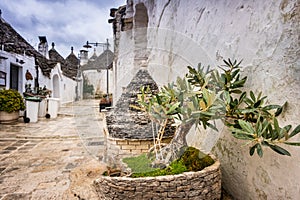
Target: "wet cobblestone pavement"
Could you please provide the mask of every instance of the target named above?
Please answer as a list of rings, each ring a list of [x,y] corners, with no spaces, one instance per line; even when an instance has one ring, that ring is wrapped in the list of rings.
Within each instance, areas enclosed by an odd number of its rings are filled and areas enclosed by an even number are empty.
[[[93,100],[86,100],[67,105],[60,109],[59,116],[55,119],[41,119],[36,123],[32,123],[24,124],[22,118],[16,123],[12,124],[0,124],[0,200],[26,199],[98,199],[90,186],[92,182],[105,168],[103,163],[99,162],[103,148],[102,122],[103,114],[99,113],[97,101]]]

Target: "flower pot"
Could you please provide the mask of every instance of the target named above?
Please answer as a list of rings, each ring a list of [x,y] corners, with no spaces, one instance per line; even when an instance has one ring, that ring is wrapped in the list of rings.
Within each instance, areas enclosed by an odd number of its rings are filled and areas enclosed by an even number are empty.
[[[19,111],[17,111],[9,113],[4,111],[0,111],[0,123],[9,123],[17,121],[19,117]]]
[[[203,169],[203,170],[195,172],[186,172],[176,175],[172,175],[140,178],[122,177],[116,177],[102,176],[94,181],[94,186],[100,199],[104,199],[108,200],[113,199],[130,199],[134,200],[158,199],[166,200],[170,199],[198,199],[221,199],[221,181],[220,162],[216,160],[214,164]]]

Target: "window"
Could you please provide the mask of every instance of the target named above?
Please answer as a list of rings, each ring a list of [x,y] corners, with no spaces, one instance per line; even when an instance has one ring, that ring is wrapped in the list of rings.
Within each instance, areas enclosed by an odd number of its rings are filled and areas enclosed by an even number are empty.
[[[6,86],[6,73],[2,71],[0,71],[0,86]]]

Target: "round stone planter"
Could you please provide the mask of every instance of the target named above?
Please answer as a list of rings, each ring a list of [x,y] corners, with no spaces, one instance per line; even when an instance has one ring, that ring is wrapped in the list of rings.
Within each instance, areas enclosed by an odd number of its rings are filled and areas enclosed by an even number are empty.
[[[18,120],[19,116],[19,111],[17,111],[10,113],[4,111],[0,111],[0,123],[10,123]]]
[[[187,172],[176,175],[172,175],[140,178],[120,177],[114,177],[102,176],[94,181],[94,186],[100,199],[111,200],[128,199],[141,200],[154,199],[169,200],[178,199],[183,200],[187,199],[192,200],[192,199],[199,200],[204,199],[206,200],[221,199],[221,179],[220,164],[217,160],[214,164],[197,172]]]

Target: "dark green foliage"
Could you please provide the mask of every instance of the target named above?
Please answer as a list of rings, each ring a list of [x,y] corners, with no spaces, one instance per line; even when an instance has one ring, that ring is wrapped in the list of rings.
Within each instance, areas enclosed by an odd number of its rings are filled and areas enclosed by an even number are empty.
[[[180,158],[179,161],[183,163],[189,172],[190,171],[199,171],[203,169],[208,166],[212,165],[214,162],[214,161],[209,155],[205,154],[199,150],[195,148],[192,147],[188,147],[184,153]]]
[[[94,86],[88,82],[87,78],[84,78],[83,85],[83,92],[87,94],[93,94],[94,92]]]
[[[5,111],[9,113],[25,109],[25,104],[23,98],[19,92],[15,90],[11,89],[5,90],[7,89],[1,89],[0,92],[0,111]]]
[[[289,139],[300,132],[300,125],[293,130],[291,124],[280,128],[277,118],[282,112],[287,103],[280,105],[266,104],[267,100],[267,96],[263,96],[261,91],[256,94],[252,91],[247,92],[243,90],[247,77],[241,77],[240,72],[240,62],[228,60],[224,60],[225,65],[219,67],[220,70],[210,70],[198,65],[197,69],[188,66],[189,73],[183,78],[178,78],[176,82],[169,84],[155,96],[143,93],[143,97],[140,105],[146,107],[146,111],[154,118],[171,118],[175,119],[177,126],[187,123],[193,123],[197,125],[202,125],[205,129],[209,127],[217,130],[212,121],[216,119],[221,119],[225,125],[229,128],[235,138],[243,140],[248,140],[250,147],[249,154],[253,155],[255,151],[261,158],[263,155],[263,147],[267,147],[279,154],[290,156],[290,153],[278,145],[283,144],[296,146],[300,146],[300,142],[293,142]],[[157,97],[166,97],[164,96],[173,97],[167,99],[163,98],[157,99]]]

